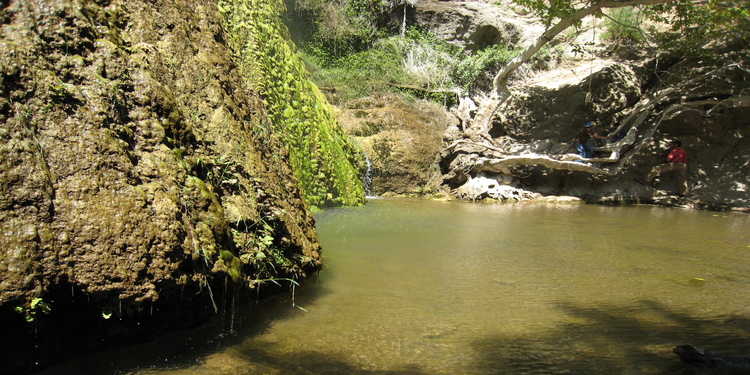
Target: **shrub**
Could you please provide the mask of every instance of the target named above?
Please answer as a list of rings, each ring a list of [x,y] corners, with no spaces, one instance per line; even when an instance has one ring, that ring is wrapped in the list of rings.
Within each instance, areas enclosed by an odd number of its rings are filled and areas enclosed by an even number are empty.
[[[339,56],[334,58],[333,54],[314,47],[305,51],[305,60],[315,82],[322,87],[335,87],[339,101],[345,101],[360,97],[371,95],[373,92],[399,90],[399,87],[411,87],[428,89],[451,88],[456,85],[450,73],[456,62],[456,49],[445,42],[440,41],[432,35],[414,30],[409,30],[404,37],[394,36],[379,39],[368,49]]]
[[[453,78],[457,85],[466,91],[479,84],[486,83],[487,80],[491,80],[497,70],[502,66],[506,64],[519,53],[519,51],[510,49],[506,46],[500,45],[493,45],[461,59],[457,59],[457,63],[453,71]]]
[[[296,13],[296,20],[301,18],[307,21],[299,26],[298,34],[304,34],[305,36],[298,35],[298,42],[303,42],[302,47],[309,51],[317,50],[316,55],[320,58],[326,56],[333,58],[368,48],[376,40],[384,36],[383,31],[376,25],[377,21],[389,6],[388,2],[383,0],[295,0],[293,9]],[[292,21],[289,25],[293,26],[296,22]]]
[[[641,23],[643,22],[644,18],[638,10],[632,7],[616,8],[609,14],[609,18],[604,22],[605,31],[602,35],[602,39],[615,42],[623,42],[632,41],[641,42],[645,40],[644,34],[640,28]]]

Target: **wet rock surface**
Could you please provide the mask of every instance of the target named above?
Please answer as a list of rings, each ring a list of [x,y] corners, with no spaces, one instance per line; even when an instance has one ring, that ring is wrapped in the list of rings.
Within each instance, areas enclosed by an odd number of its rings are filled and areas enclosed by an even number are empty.
[[[339,119],[345,131],[357,139],[369,159],[369,170],[368,174],[369,190],[368,194],[390,196],[419,196],[432,193],[438,190],[440,177],[436,159],[441,145],[441,136],[448,125],[457,122],[456,118],[439,105],[432,102],[421,100],[408,101],[396,94],[375,98],[365,98],[348,103],[340,109]]]
[[[300,194],[283,149],[273,135],[258,131],[256,125],[266,120],[263,104],[257,94],[240,85],[214,1],[129,1],[77,2],[61,1],[4,1],[0,10],[0,191],[0,235],[5,249],[0,256],[0,311],[4,333],[2,373],[13,373],[48,364],[68,355],[121,343],[204,321],[215,313],[215,300],[228,292],[250,291],[258,279],[285,277],[299,279],[319,268],[320,250],[313,219]]]

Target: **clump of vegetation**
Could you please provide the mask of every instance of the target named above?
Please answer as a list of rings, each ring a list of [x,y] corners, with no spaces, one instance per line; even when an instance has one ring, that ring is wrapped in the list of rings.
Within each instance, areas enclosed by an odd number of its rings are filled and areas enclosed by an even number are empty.
[[[374,42],[370,48],[364,50],[336,56],[330,51],[323,51],[319,48],[314,47],[305,51],[306,61],[311,68],[314,80],[323,87],[335,87],[338,99],[344,101],[370,95],[374,92],[396,91],[408,87],[436,90],[451,88],[453,84],[450,74],[451,66],[455,64],[457,50],[446,43],[439,41],[431,35],[414,30],[410,30],[405,37],[397,36],[386,37]]]
[[[341,102],[385,92],[400,92],[409,95],[417,94],[421,97],[443,103],[446,98],[435,93],[446,92],[469,91],[491,79],[490,72],[505,64],[518,54],[518,50],[502,45],[493,45],[474,53],[469,53],[436,37],[432,34],[409,27],[403,36],[399,35],[385,37],[373,42],[370,48],[337,56],[331,51],[325,51],[318,45],[305,44],[303,54],[313,76],[313,80],[323,87],[335,88],[337,100]]]
[[[463,59],[458,59],[454,69],[454,76],[456,84],[467,91],[478,83],[485,82],[490,82],[495,71],[510,61],[519,53],[519,49],[510,49],[506,46],[500,45],[493,45],[468,56]]]
[[[16,306],[15,311],[20,314],[24,315],[25,320],[30,323],[35,321],[37,317],[43,314],[49,314],[51,311],[51,306],[41,298],[37,297],[32,300],[26,307],[26,305]]]
[[[391,45],[384,43],[377,43],[374,47],[364,51],[356,52],[335,58],[326,55],[314,54],[319,51],[305,51],[305,60],[310,68],[314,80],[322,87],[328,87],[335,88],[338,100],[345,101],[369,95],[375,91],[386,89],[389,84],[404,82],[403,72],[400,65],[401,63]]]
[[[750,39],[750,10],[745,6],[739,6],[730,2],[711,1],[703,2],[683,1],[667,2],[643,8],[643,15],[655,25],[669,25],[667,30],[659,29],[655,26],[649,27],[649,33],[653,34],[661,49],[676,50],[684,54],[696,56],[709,57],[714,54],[705,48],[705,44],[711,42],[716,44],[740,42],[747,44]]]
[[[216,274],[226,275],[234,284],[254,288],[262,282],[284,279],[288,276],[299,278],[304,263],[298,259],[301,255],[291,256],[286,250],[284,237],[278,234],[278,213],[274,212],[262,182],[251,179],[240,184],[241,180],[249,177],[242,165],[224,157],[205,158],[201,156],[184,156],[184,150],[176,149],[172,152],[186,173],[180,202],[181,220],[186,233],[185,244],[192,248],[195,265],[202,275],[202,282],[213,302],[213,293],[210,288]],[[238,191],[244,186],[252,186],[257,202],[247,201],[239,215],[227,222],[225,209],[220,202],[220,195]],[[310,259],[305,261],[313,267],[318,260]]]
[[[644,19],[643,15],[637,8],[631,7],[613,9],[608,15],[604,23],[605,31],[602,35],[603,39],[613,42],[642,42],[646,40],[644,32],[640,27]]]
[[[333,57],[348,54],[368,48],[376,40],[386,36],[383,29],[378,25],[378,21],[387,10],[393,6],[388,0],[295,0],[293,10],[303,23],[302,27],[307,31],[299,37],[310,48],[318,49],[320,55],[329,54]]]
[[[364,202],[363,172],[365,168],[364,156],[356,142],[345,134],[325,97],[311,80],[306,68],[295,46],[291,43],[288,31],[280,17],[286,10],[282,0],[257,1],[253,0],[224,0],[219,3],[219,9],[224,14],[233,49],[240,59],[241,73],[247,84],[261,94],[268,109],[274,132],[278,134],[288,149],[291,164],[307,202],[312,206],[358,205]]]

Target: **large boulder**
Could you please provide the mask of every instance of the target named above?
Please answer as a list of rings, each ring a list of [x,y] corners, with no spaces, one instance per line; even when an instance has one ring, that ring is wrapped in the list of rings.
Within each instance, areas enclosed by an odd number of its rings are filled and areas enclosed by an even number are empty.
[[[477,51],[492,45],[502,45],[515,46],[522,44],[543,32],[543,26],[524,16],[514,12],[506,5],[485,1],[450,1],[429,0],[417,2],[416,20],[419,25],[427,27],[429,31],[441,39],[470,51]]]
[[[441,135],[449,125],[455,125],[457,119],[438,104],[424,100],[407,101],[401,95],[390,94],[377,98],[365,98],[352,101],[340,109],[339,119],[345,131],[357,139],[368,158],[367,188],[370,195],[421,195],[435,191],[438,187],[440,174],[436,163],[441,145]]]
[[[5,250],[0,254],[0,325],[6,345],[1,345],[2,372],[21,372],[32,364],[43,365],[72,354],[106,347],[136,335],[150,334],[203,321],[216,312],[219,298],[253,290],[263,280],[277,277],[300,279],[319,268],[320,250],[312,216],[302,198],[289,164],[287,152],[273,135],[258,128],[266,121],[264,105],[259,96],[241,85],[215,1],[152,1],[80,2],[60,1],[4,1],[0,14],[0,236]]]

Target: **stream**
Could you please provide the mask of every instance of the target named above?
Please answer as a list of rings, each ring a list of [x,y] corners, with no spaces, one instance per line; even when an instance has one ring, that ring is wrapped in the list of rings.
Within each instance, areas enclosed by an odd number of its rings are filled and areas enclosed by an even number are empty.
[[[220,333],[217,324],[161,337],[153,343],[94,355],[50,368],[48,374],[352,374],[706,374],[705,370],[681,363],[671,348],[683,343],[725,354],[750,356],[750,215],[652,207],[617,207],[569,204],[490,204],[430,201],[414,199],[371,199],[365,207],[330,209],[316,214],[326,268],[290,294],[260,302],[242,314],[232,334]]]

